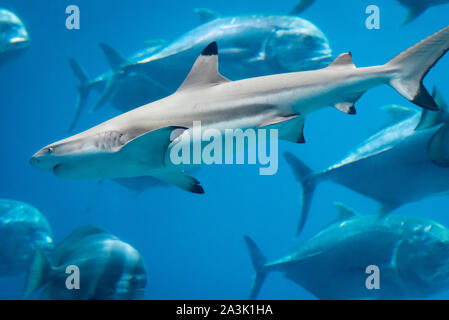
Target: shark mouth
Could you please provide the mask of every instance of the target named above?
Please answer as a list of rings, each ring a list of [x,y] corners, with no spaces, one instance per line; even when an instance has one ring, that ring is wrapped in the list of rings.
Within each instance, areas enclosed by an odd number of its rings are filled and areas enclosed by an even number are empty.
[[[58,164],[56,164],[52,169],[53,172],[56,176],[57,174],[57,169],[61,167],[62,164],[60,163]]]

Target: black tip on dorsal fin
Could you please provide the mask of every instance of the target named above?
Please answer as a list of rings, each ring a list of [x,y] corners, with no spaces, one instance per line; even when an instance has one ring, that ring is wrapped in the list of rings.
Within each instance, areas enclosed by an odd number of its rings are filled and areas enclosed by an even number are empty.
[[[218,53],[218,47],[216,41],[215,41],[211,43],[202,51],[201,55],[206,56],[210,56],[219,54]]]
[[[350,66],[355,68],[355,66],[352,59],[352,54],[351,52],[347,52],[340,55],[329,65],[329,67],[342,66]]]

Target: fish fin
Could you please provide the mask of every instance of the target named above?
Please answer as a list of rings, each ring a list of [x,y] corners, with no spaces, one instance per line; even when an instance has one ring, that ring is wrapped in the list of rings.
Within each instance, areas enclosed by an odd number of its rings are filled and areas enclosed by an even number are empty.
[[[308,216],[314,192],[316,188],[318,175],[314,173],[311,169],[294,155],[288,152],[284,152],[284,156],[286,160],[290,166],[297,180],[302,186],[302,203],[301,207],[300,218],[297,230],[297,237],[303,229]]]
[[[128,141],[123,145],[115,149],[114,148],[114,152],[131,152],[143,162],[150,156],[149,149],[147,146],[151,146],[152,153],[159,153],[161,156],[161,163],[165,163],[165,154],[170,142],[177,138],[186,128],[177,126],[168,126],[162,128],[146,132]]]
[[[444,123],[432,137],[429,142],[427,149],[429,157],[432,161],[432,162],[438,166],[445,167],[449,167],[449,125],[445,124]]]
[[[193,193],[200,194],[205,194],[204,190],[199,181],[195,178],[186,174],[182,171],[171,171],[167,172],[163,172],[159,174],[152,174],[150,175],[162,181],[176,186],[182,189]]]
[[[338,56],[328,67],[328,68],[341,67],[347,67],[356,68],[356,67],[352,59],[352,53],[350,52],[346,53],[344,53]]]
[[[435,86],[432,95],[436,103],[439,108],[439,111],[422,110],[422,112],[420,121],[415,130],[427,129],[435,126],[449,121],[449,110],[447,105],[444,99],[438,89]]]
[[[396,123],[404,120],[416,114],[415,110],[410,108],[396,105],[389,105],[381,107],[381,110],[386,112],[389,116],[391,120],[389,120],[393,123]]]
[[[52,267],[50,262],[49,257],[46,253],[41,250],[37,249],[35,253],[32,261],[29,267],[26,278],[24,294],[25,298],[32,294],[44,285],[48,280],[48,274]]]
[[[196,87],[217,85],[215,84],[231,81],[224,77],[219,73],[218,68],[218,48],[216,42],[212,42],[205,48],[195,62],[192,68],[184,81],[178,89],[180,91]]]
[[[425,11],[426,11],[428,7],[424,5],[413,6],[413,7],[409,5],[405,2],[401,1],[398,1],[402,4],[407,7],[408,13],[407,11],[407,15],[403,22],[400,24],[404,25],[408,24],[418,17],[419,16]]]
[[[334,205],[337,210],[338,214],[337,220],[340,221],[350,220],[358,215],[354,210],[348,207],[344,204],[339,202],[335,202]]]
[[[202,23],[206,23],[216,19],[221,15],[215,11],[203,8],[195,8],[194,11],[199,16],[201,24]]]
[[[296,15],[303,12],[304,11],[316,1],[314,0],[300,0],[293,10],[291,10],[289,14],[292,15]]]
[[[106,83],[106,85],[99,99],[92,109],[91,108],[90,112],[93,112],[99,109],[107,103],[110,99],[114,93],[116,88],[117,88],[117,78],[115,74],[109,77]]]
[[[449,25],[447,27],[437,32],[406,50],[391,60],[384,66],[391,71],[392,75],[389,82],[391,86],[403,96],[413,103],[425,109],[434,110],[438,110],[438,106],[423,84],[423,79],[434,65],[438,62],[449,49]]]
[[[255,276],[253,282],[253,284],[249,298],[249,300],[253,300],[257,298],[262,285],[266,277],[267,273],[266,267],[265,267],[267,260],[261,251],[252,239],[248,236],[244,236],[245,241],[250,255],[251,261],[255,270]]]
[[[85,106],[90,92],[90,89],[88,76],[84,69],[81,67],[75,59],[69,59],[69,63],[73,72],[80,82],[77,88],[78,90],[77,103],[76,101],[75,113],[70,124],[69,128],[69,132],[73,130],[80,117],[81,113]]]
[[[110,66],[113,70],[118,70],[122,66],[128,63],[127,59],[122,56],[119,52],[108,45],[104,43],[100,43],[99,45],[101,49],[105,55]]]
[[[347,114],[354,115],[356,114],[356,110],[355,106],[353,102],[343,102],[341,103],[337,103],[335,106],[336,109],[342,112]]]
[[[271,129],[277,129],[279,132],[279,138],[288,141],[296,143],[305,143],[304,133],[303,133],[305,117],[298,114],[294,114],[294,115],[282,117],[277,117],[269,121],[258,126],[258,128]]]

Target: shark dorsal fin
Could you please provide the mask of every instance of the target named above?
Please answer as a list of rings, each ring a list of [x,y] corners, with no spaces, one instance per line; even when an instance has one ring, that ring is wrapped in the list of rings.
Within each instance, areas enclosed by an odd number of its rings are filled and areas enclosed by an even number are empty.
[[[447,123],[449,120],[449,111],[448,106],[445,101],[440,92],[435,86],[434,88],[432,96],[434,100],[439,108],[438,112],[425,109],[422,112],[420,121],[415,130],[427,129],[443,123]]]
[[[224,77],[219,73],[218,68],[218,50],[216,42],[211,42],[202,52],[195,62],[191,70],[188,75],[184,81],[178,89],[180,91],[196,87],[217,85],[215,84],[231,81]]]
[[[120,53],[108,45],[104,43],[100,43],[99,45],[105,55],[107,59],[109,64],[113,70],[117,70],[118,69],[122,66],[127,63],[127,59],[123,57]]]
[[[337,210],[337,215],[338,213],[337,220],[338,221],[343,221],[351,219],[357,216],[357,214],[354,210],[339,202],[335,202],[334,205]]]
[[[216,19],[220,16],[219,13],[215,12],[215,11],[204,8],[198,8],[194,9],[194,11],[200,18],[201,23],[206,23]]]
[[[329,66],[330,67],[336,67],[349,66],[355,68],[355,64],[353,62],[352,57],[352,53],[348,52],[349,53],[344,53],[338,56]]]

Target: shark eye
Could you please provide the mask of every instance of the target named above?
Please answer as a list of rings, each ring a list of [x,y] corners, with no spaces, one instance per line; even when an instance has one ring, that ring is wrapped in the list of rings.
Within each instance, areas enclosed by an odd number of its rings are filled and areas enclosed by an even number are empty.
[[[48,153],[52,153],[54,150],[54,148],[52,147],[48,147],[47,149]]]

